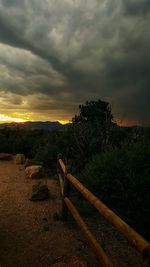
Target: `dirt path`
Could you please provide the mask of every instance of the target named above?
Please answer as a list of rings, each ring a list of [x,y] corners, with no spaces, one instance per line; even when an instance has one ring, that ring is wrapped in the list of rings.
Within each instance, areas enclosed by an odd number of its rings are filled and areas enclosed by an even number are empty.
[[[40,202],[31,202],[29,198],[31,194],[32,185],[36,183],[36,180],[29,180],[24,177],[24,168],[20,165],[16,165],[12,162],[8,161],[0,161],[0,267],[60,267],[76,267],[73,263],[78,259],[89,264],[86,266],[93,267],[98,267],[99,265],[96,261],[84,237],[78,228],[73,224],[57,221],[53,219],[54,214],[60,210],[60,190],[57,181],[44,178],[47,183],[51,193],[51,198],[48,200]],[[100,223],[94,222],[94,220],[89,220],[88,222],[98,238],[102,243],[104,248],[108,246],[108,253],[112,258],[117,267],[121,266],[122,267],[141,267],[145,266],[139,254],[129,247],[127,243],[100,217]]]
[[[82,244],[80,239],[80,235],[77,229],[72,229],[62,222],[53,220],[54,213],[59,211],[60,208],[59,187],[56,181],[52,180],[46,180],[52,196],[49,200],[40,202],[31,202],[29,199],[31,192],[32,184],[36,184],[36,181],[25,179],[24,174],[24,170],[22,166],[15,165],[14,162],[0,161],[0,267],[49,267],[58,262],[65,262],[74,261],[81,256]],[[50,228],[48,232],[44,230],[45,226]],[[56,266],[67,266],[65,265],[53,265]]]

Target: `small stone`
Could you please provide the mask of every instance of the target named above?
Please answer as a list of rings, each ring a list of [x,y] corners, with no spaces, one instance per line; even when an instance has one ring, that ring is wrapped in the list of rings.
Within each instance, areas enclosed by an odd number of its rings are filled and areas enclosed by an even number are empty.
[[[54,212],[53,219],[56,221],[60,221],[61,220],[61,216],[56,212],[55,214]]]
[[[48,221],[46,217],[42,218],[43,223],[44,222],[47,222]]]
[[[49,226],[44,226],[43,229],[45,231],[49,231]]]

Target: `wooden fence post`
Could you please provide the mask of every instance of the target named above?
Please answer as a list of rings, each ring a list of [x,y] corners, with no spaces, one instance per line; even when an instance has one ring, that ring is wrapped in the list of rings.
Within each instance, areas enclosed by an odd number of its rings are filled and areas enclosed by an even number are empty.
[[[62,159],[62,154],[59,154],[57,157],[57,173],[59,178],[61,190],[61,196],[62,200],[61,209],[61,219],[65,221],[66,219],[67,221],[68,214],[68,210],[67,206],[64,201],[65,197],[69,197],[70,189],[70,183],[68,179],[67,178],[67,169],[66,165],[63,164],[63,167],[64,166],[63,170],[60,170],[59,160],[61,160],[62,162],[63,163]]]
[[[69,197],[70,193],[70,183],[68,179],[67,178],[67,167],[64,174],[64,185],[62,199],[62,207],[61,216],[62,220],[66,221],[68,216],[68,209],[66,204],[64,200],[66,198],[64,197]]]

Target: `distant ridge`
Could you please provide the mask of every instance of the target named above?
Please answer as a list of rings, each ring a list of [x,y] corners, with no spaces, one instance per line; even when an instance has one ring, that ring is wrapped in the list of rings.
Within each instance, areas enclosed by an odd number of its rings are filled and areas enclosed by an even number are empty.
[[[14,130],[16,130],[18,128],[24,130],[30,130],[41,129],[47,131],[59,130],[63,130],[67,128],[69,124],[61,124],[60,122],[56,121],[53,122],[49,121],[44,122],[38,121],[34,122],[30,121],[26,122],[22,122],[18,123],[19,122],[6,123],[0,124],[0,129],[8,128]]]

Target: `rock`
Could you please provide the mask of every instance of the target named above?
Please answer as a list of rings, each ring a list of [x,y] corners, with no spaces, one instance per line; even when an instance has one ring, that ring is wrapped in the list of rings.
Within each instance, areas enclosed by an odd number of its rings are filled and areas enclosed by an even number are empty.
[[[25,155],[23,154],[16,154],[15,159],[15,163],[18,164],[24,164],[25,162]]]
[[[42,217],[42,223],[44,224],[43,229],[43,231],[49,231],[49,227],[48,220],[45,216],[43,219]]]
[[[56,212],[55,214],[54,212],[53,219],[56,221],[60,221],[61,219],[61,215]]]
[[[43,229],[45,231],[49,231],[49,226],[44,226]]]
[[[44,166],[38,165],[32,165],[34,166],[30,166],[25,169],[25,174],[26,178],[34,179],[38,179],[42,178],[44,174],[43,167]]]
[[[25,169],[30,166],[33,166],[34,165],[33,161],[27,158],[25,161],[25,166],[24,164]]]
[[[13,159],[13,155],[8,153],[0,153],[0,160],[12,160]]]
[[[45,216],[44,218],[42,218],[43,223],[44,222],[48,222],[48,220]]]
[[[38,183],[40,184],[33,185],[32,188],[32,195],[30,199],[31,200],[33,201],[44,200],[48,198],[49,198],[50,192],[49,194],[49,190],[46,184],[44,184]]]

